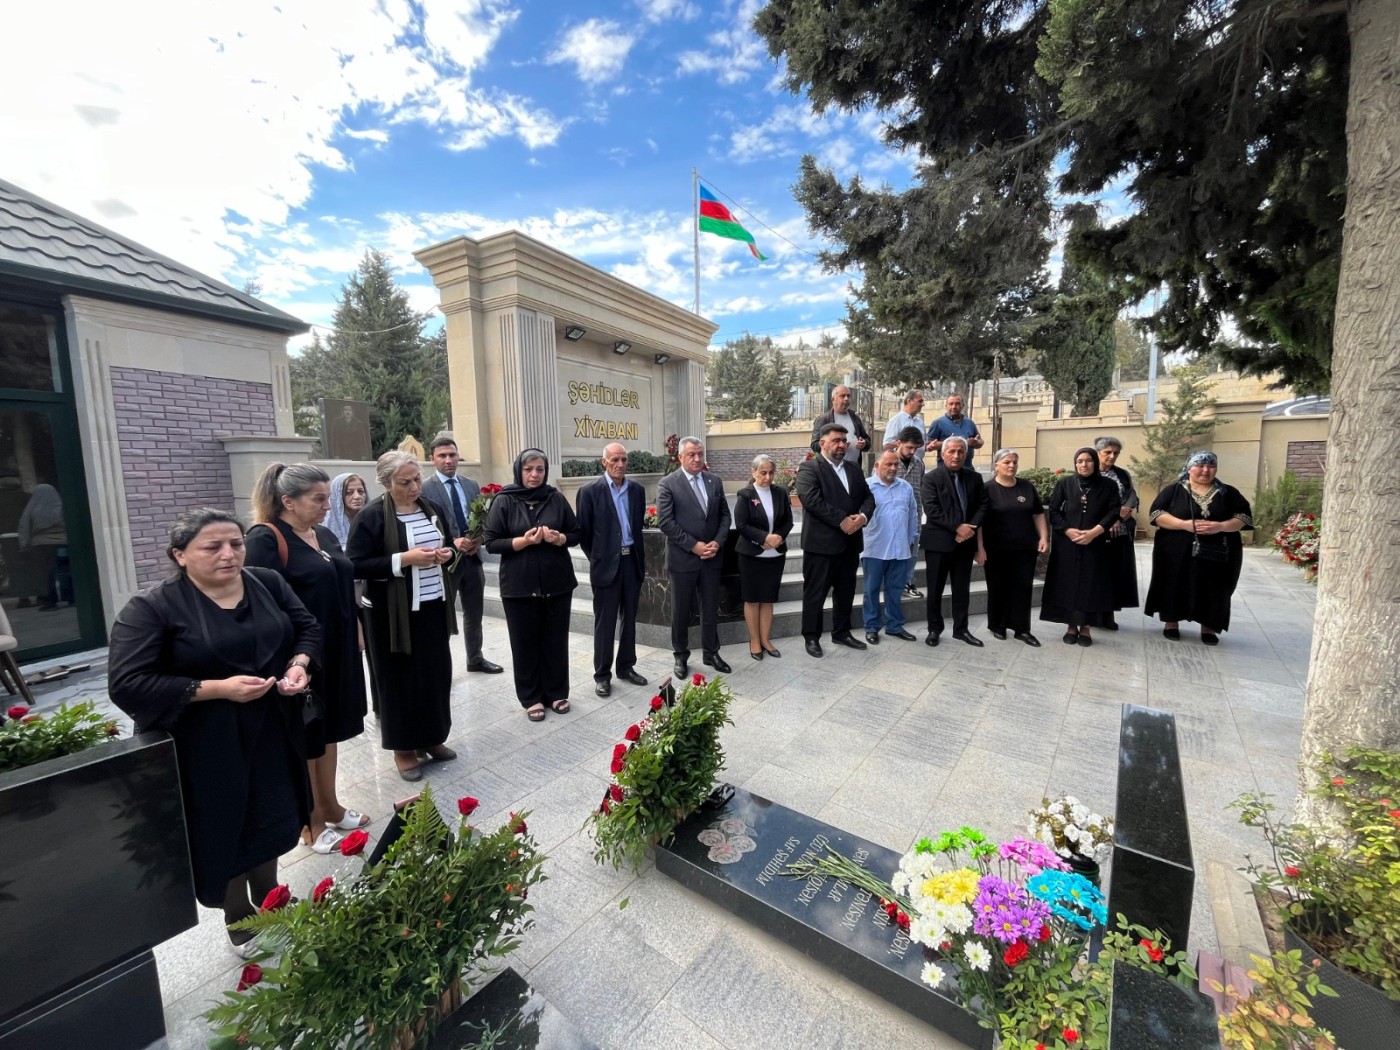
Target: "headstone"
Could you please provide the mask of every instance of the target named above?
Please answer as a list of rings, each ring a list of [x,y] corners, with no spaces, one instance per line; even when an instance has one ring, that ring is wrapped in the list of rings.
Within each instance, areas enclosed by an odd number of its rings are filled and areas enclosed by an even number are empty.
[[[1150,1046],[1154,1050],[1219,1050],[1221,1045],[1214,1006],[1208,998],[1195,990],[1184,988],[1163,977],[1135,966],[1115,963],[1112,978],[1112,1005],[1109,1030],[1109,1050],[1141,1050]]]
[[[375,459],[371,444],[368,403],[358,401],[320,398],[318,402],[320,407],[323,454],[326,459],[366,461]]]
[[[413,456],[422,463],[427,454],[422,443],[414,435],[406,435],[397,447],[399,451],[405,452]]]
[[[440,1026],[429,1046],[429,1050],[466,1050],[479,1047],[490,1047],[494,1050],[597,1050],[597,1045],[581,1036],[569,1021],[512,969],[507,968],[472,996]]]
[[[933,989],[920,978],[927,959],[923,949],[895,926],[871,894],[842,881],[816,875],[800,882],[784,874],[787,864],[824,855],[827,845],[888,879],[897,868],[900,854],[741,789],[736,789],[722,805],[704,807],[679,827],[672,841],[656,849],[657,870],[909,1013],[978,1050],[990,1050],[993,1035],[947,992]],[[956,972],[955,964],[943,962],[944,970]]]

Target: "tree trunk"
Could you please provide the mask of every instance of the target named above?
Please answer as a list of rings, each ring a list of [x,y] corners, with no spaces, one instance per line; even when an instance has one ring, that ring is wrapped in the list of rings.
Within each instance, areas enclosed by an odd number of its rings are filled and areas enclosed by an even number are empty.
[[[1348,170],[1343,250],[1336,312],[1329,449],[1324,497],[1321,569],[1300,757],[1307,763],[1322,750],[1340,754],[1352,745],[1400,750],[1400,4],[1392,0],[1352,0],[1349,11],[1351,55],[1347,120]],[[1303,793],[1299,798],[1298,818],[1314,822],[1322,816],[1320,804]]]

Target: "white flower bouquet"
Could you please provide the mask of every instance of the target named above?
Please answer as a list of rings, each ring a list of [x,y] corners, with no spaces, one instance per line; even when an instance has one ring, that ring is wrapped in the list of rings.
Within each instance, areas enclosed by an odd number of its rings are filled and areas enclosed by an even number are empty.
[[[1028,836],[1055,850],[1058,855],[1067,859],[1080,858],[1102,864],[1110,857],[1113,835],[1113,820],[1091,810],[1072,795],[1062,795],[1055,799],[1043,798],[1040,806],[1032,810]]]

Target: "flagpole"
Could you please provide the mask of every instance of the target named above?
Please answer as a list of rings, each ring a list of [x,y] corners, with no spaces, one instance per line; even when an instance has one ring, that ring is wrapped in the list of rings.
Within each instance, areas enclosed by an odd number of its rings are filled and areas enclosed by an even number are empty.
[[[693,255],[695,302],[694,312],[698,315],[700,314],[700,280],[698,211],[699,207],[698,186],[698,169],[692,168],[693,193],[692,212],[693,234]]]

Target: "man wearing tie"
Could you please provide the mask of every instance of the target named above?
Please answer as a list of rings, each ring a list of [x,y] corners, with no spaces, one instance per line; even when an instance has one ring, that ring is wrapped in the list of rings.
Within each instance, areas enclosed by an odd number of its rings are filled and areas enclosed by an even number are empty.
[[[452,590],[459,594],[469,671],[493,674],[500,673],[503,669],[482,655],[482,621],[484,606],[484,570],[478,553],[479,539],[468,538],[468,508],[481,489],[473,479],[458,476],[459,454],[455,441],[449,434],[440,434],[431,442],[430,455],[436,469],[434,474],[423,481],[422,495],[448,510],[454,522],[454,545],[461,554],[449,576]]]
[[[828,422],[819,432],[820,455],[801,464],[794,484],[804,510],[802,628],[807,653],[814,657],[823,657],[820,641],[824,603],[828,592],[833,593],[832,642],[862,651],[868,647],[852,635],[850,623],[856,577],[863,545],[862,531],[875,511],[875,499],[858,467],[847,458],[848,432],[844,426]]]
[[[704,442],[690,435],[679,442],[678,453],[682,468],[667,475],[659,483],[657,505],[659,527],[668,539],[666,562],[672,590],[672,637],[676,679],[681,683],[688,675],[688,633],[694,599],[698,590],[704,663],[722,674],[732,670],[720,655],[717,619],[722,556],[732,517],[720,480],[704,470]]]
[[[977,547],[976,538],[986,511],[987,501],[984,482],[977,471],[964,465],[968,452],[968,441],[954,434],[941,440],[941,464],[924,475],[921,494],[925,518],[920,544],[925,552],[929,590],[927,600],[929,632],[924,642],[930,646],[937,646],[944,626],[941,604],[945,584],[952,578],[953,637],[977,648],[984,643],[968,631],[971,571]]]
[[[636,618],[645,568],[645,552],[642,540],[645,494],[641,486],[626,479],[627,449],[615,442],[604,447],[602,461],[606,475],[581,487],[577,497],[577,514],[582,546],[589,559],[594,615],[594,667],[595,693],[604,697],[610,695],[614,654],[613,647],[620,610],[622,619],[621,637],[616,650],[617,677],[636,685],[647,685],[647,679],[636,672]]]

